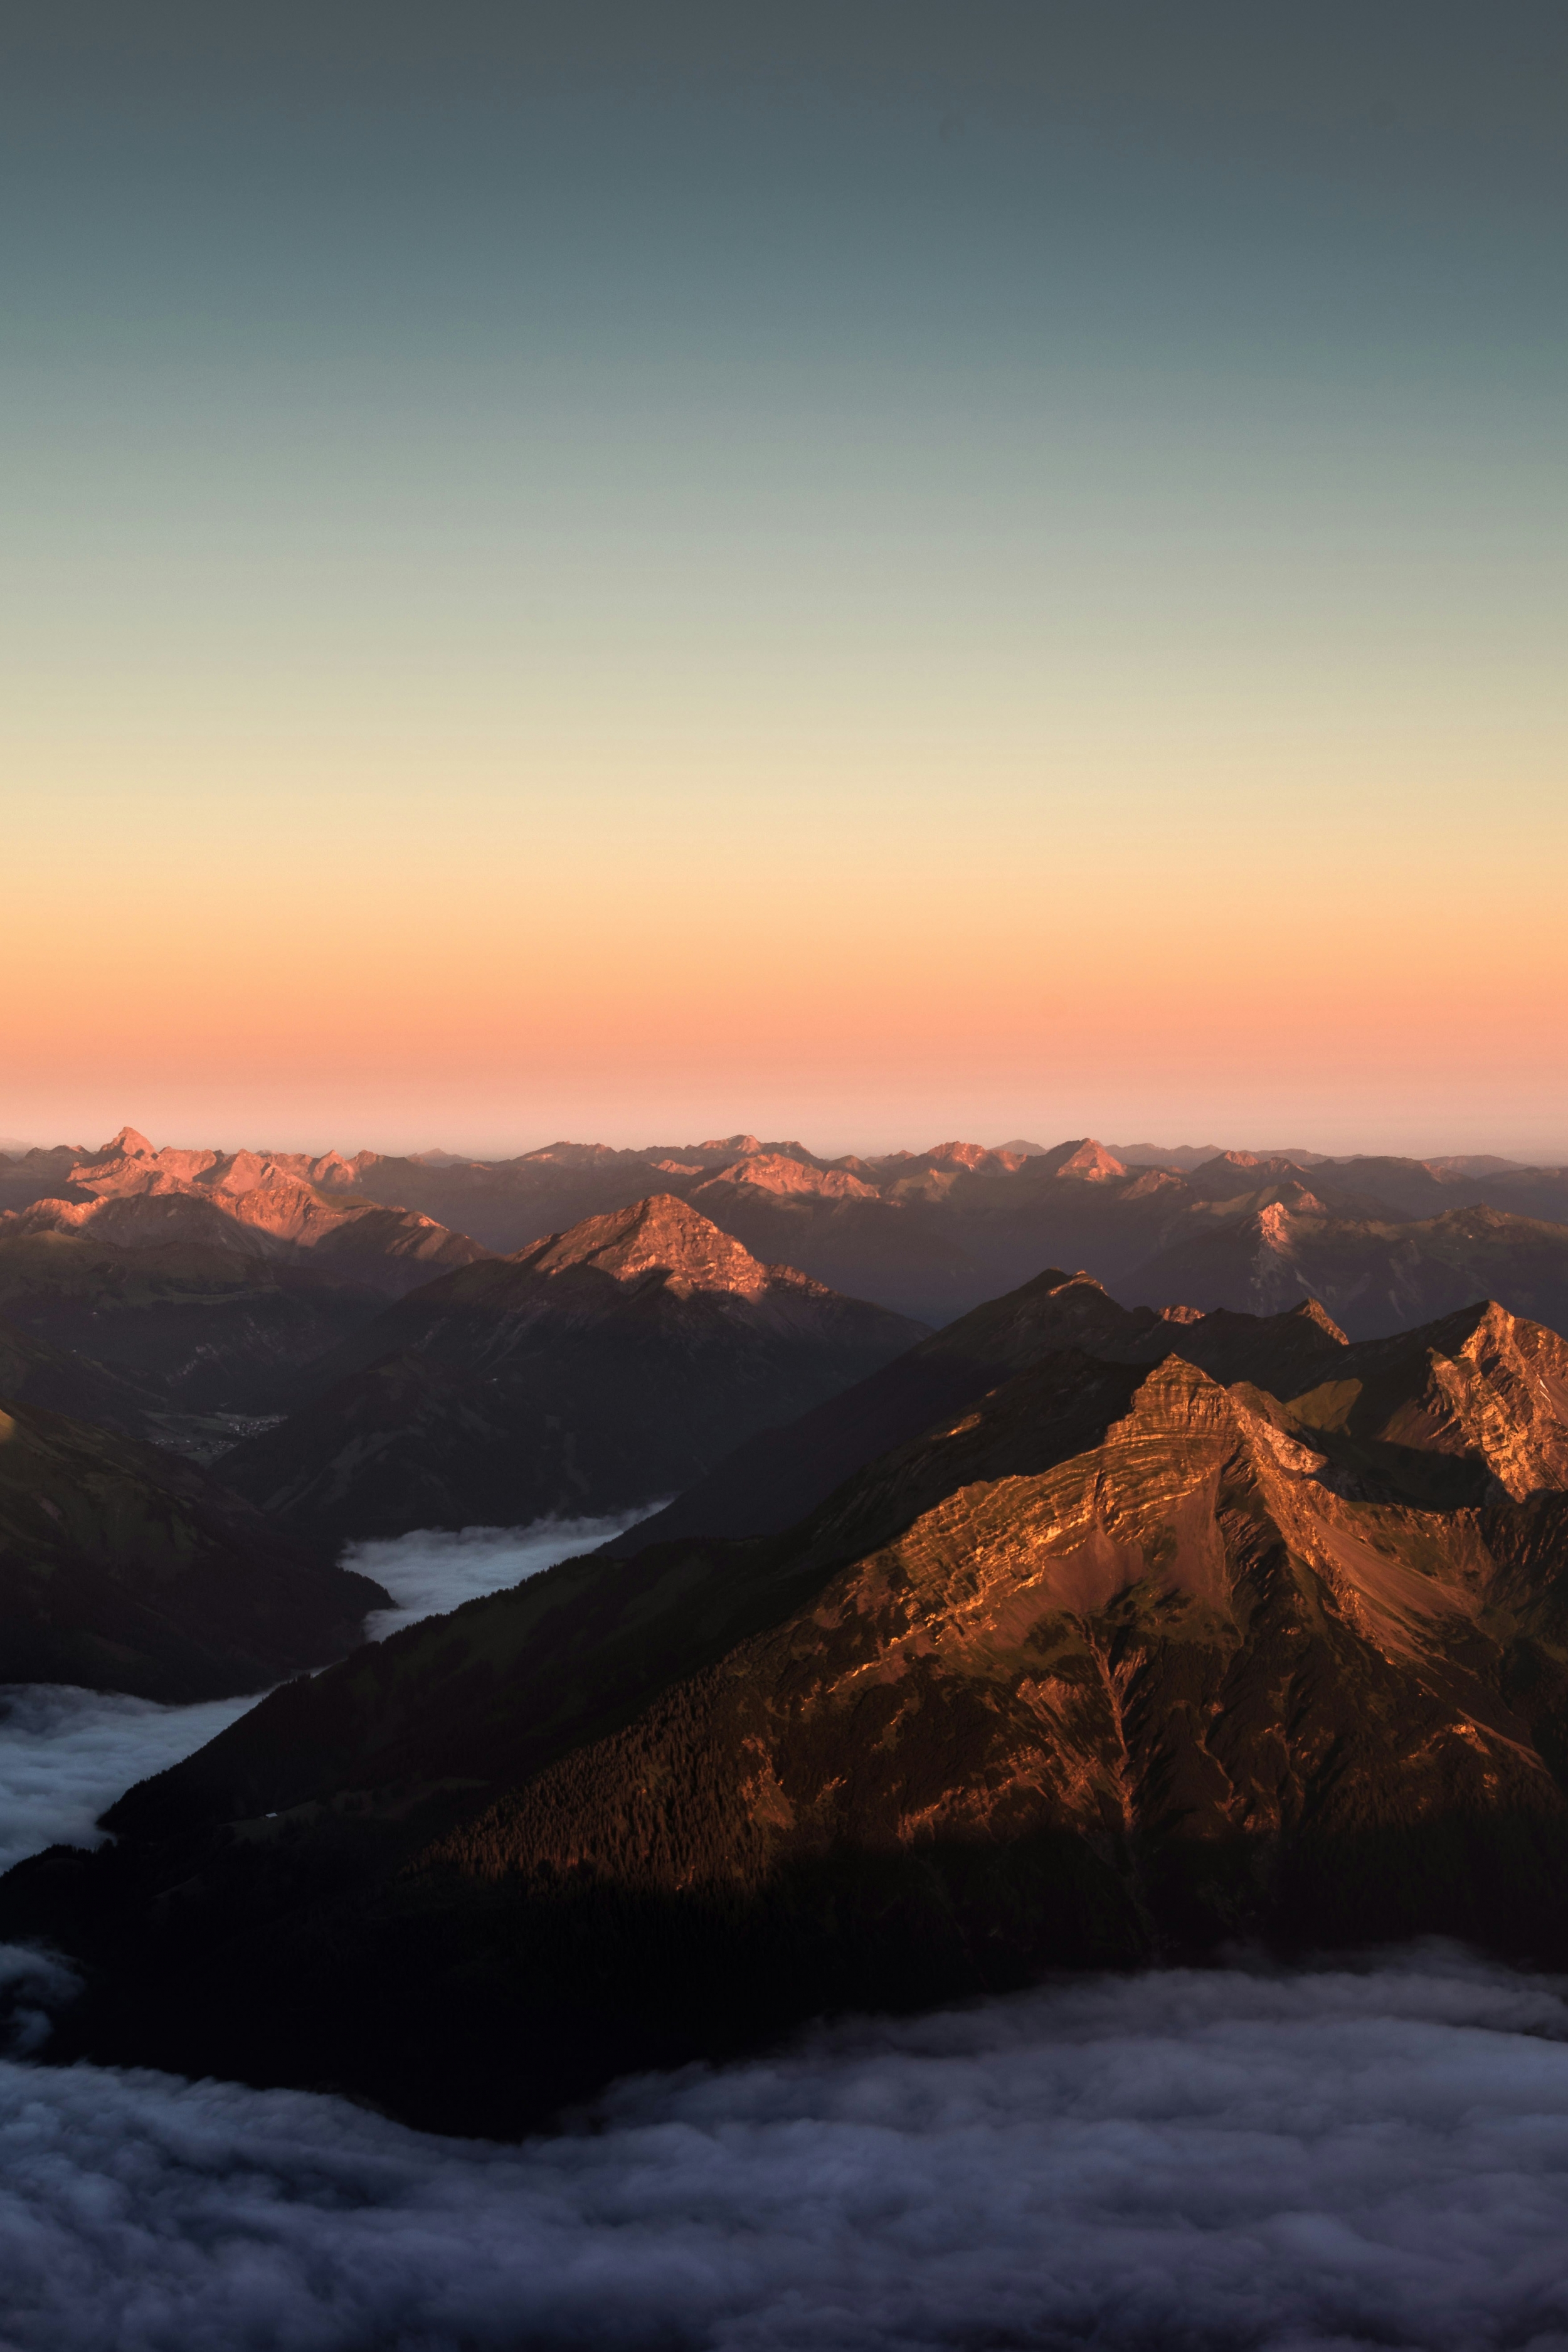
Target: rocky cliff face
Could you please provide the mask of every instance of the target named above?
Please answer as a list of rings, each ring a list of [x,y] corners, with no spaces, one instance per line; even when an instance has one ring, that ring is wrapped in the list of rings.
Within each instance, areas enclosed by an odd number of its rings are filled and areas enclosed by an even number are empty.
[[[763,1265],[689,1204],[664,1195],[582,1223],[508,1259],[470,1265],[415,1293],[322,1362],[321,1391],[301,1412],[225,1457],[224,1476],[325,1551],[353,1537],[397,1534],[413,1528],[521,1523],[551,1514],[588,1515],[634,1507],[691,1482],[752,1432],[832,1395],[921,1336],[920,1326],[863,1302],[844,1298],[788,1267]]]
[[[1226,1317],[1157,1325],[1069,1285],[1058,1307],[1131,1360],[1060,1347],[861,1467],[793,1529],[749,1540],[674,1539],[622,1559],[577,1559],[278,1693],[198,1756],[121,1802],[111,1855],[26,1865],[4,1884],[0,1933],[47,1933],[83,1957],[93,1982],[63,2045],[100,2056],[352,2085],[430,2121],[510,2129],[624,2067],[727,2051],[823,2009],[909,2004],[1019,1983],[1049,1968],[1199,1952],[1239,1935],[1314,1946],[1429,1932],[1457,1934],[1560,1966],[1568,1953],[1568,1347],[1488,1306],[1388,1341],[1352,1346],[1316,1312],[1268,1330]],[[1275,1362],[1282,1393],[1208,1371],[1175,1346]],[[1050,1293],[999,1308],[994,1345],[1052,1310]]]
[[[1267,1319],[1221,1309],[1205,1317],[1188,1307],[1124,1309],[1088,1276],[1050,1269],[1011,1294],[985,1304],[795,1423],[762,1432],[652,1518],[605,1548],[619,1556],[676,1536],[745,1536],[777,1532],[805,1517],[847,1477],[879,1454],[903,1444],[938,1419],[977,1400],[1011,1376],[1068,1348],[1112,1361],[1150,1362],[1178,1353],[1225,1381],[1247,1380],[1289,1393],[1316,1379],[1332,1377],[1347,1343],[1344,1335],[1313,1301]]]
[[[52,1231],[85,1234],[121,1249],[185,1243],[246,1255],[299,1259],[306,1253],[345,1263],[372,1286],[395,1297],[438,1271],[491,1255],[479,1244],[417,1212],[342,1196],[356,1184],[358,1171],[334,1152],[324,1157],[154,1150],[143,1137],[126,1128],[98,1155],[73,1163],[55,1197],[44,1195],[0,1218],[0,1236]]]

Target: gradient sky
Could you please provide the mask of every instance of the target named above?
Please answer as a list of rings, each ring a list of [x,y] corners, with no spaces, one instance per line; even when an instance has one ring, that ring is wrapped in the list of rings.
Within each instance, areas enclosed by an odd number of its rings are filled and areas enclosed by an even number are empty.
[[[845,1150],[1024,1132],[1568,1157],[1564,228],[1568,19],[1557,5],[515,5],[93,6],[12,6],[0,37],[0,632],[2,1135],[95,1141],[127,1118],[164,1140],[514,1150],[563,1133],[624,1142],[756,1129]]]

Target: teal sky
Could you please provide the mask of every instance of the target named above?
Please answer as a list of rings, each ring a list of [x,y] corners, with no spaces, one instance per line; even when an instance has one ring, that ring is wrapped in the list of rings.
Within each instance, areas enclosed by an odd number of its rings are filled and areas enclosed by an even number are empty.
[[[1065,997],[1059,971],[997,966],[1016,1082],[913,1049],[914,1011],[868,1010],[862,1049],[889,1077],[868,1145],[971,1120],[1143,1129],[1178,1108],[1125,1022],[1141,971],[1181,936],[1170,911],[1357,977],[1378,1042],[1342,1096],[1347,1148],[1374,1115],[1432,1150],[1551,1118],[1488,1084],[1479,1047],[1389,1097],[1401,1013],[1379,990],[1467,926],[1551,922],[1563,855],[1564,17],[1545,7],[858,6],[819,11],[350,8],[37,10],[0,45],[0,469],[8,486],[0,609],[15,865],[41,877],[11,905],[19,987],[37,989],[48,939],[98,937],[130,887],[159,940],[130,1076],[167,1117],[310,1128],[395,1119],[374,1007],[362,1002],[294,1108],[262,1034],[245,1031],[254,1109],[180,1012],[180,982],[210,966],[213,908],[250,955],[336,909],[320,972],[356,980],[431,898],[451,927],[447,1018],[491,1041],[443,1112],[499,1141],[624,1102],[628,1074],[586,1013],[574,1030],[574,1094],[530,1026],[531,964],[472,953],[500,903],[549,887],[536,952],[558,957],[576,923],[637,966],[661,903],[689,961],[691,937],[888,956],[940,929],[953,990],[987,1023],[984,941],[1046,910],[1078,955],[1088,888],[1123,961],[1100,1001]],[[797,1055],[704,1034],[678,991],[668,1131],[710,1101],[713,1125],[850,1124],[862,1078],[808,1083],[815,1012],[800,1009]],[[1201,989],[1184,1010],[1183,1126],[1279,1122]],[[1488,1013],[1546,1051],[1563,977],[1537,939],[1489,979]],[[110,1068],[52,1076],[4,1121],[110,1109]],[[1461,951],[1438,1019],[1476,1009]]]

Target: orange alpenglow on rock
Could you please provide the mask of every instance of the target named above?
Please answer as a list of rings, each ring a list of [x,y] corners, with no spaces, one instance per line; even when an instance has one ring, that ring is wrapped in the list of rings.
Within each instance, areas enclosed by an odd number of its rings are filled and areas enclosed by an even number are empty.
[[[575,1559],[276,1694],[201,1752],[114,1808],[115,1853],[14,1873],[0,1906],[0,1934],[43,1936],[97,1971],[60,2029],[65,2054],[301,2083],[330,2078],[444,2128],[516,2130],[626,2068],[721,2054],[823,2011],[922,2004],[1026,1983],[1048,1968],[1146,1964],[1261,1937],[1285,1949],[1439,1933],[1526,1955],[1568,1935],[1568,1800],[1551,1765],[1568,1732],[1563,1586],[1568,1477],[1568,1344],[1488,1302],[1410,1331],[1355,1344],[1312,1302],[1274,1318],[1125,1309],[1085,1276],[1053,1273],[918,1345],[841,1401],[849,1438],[832,1488],[780,1526],[785,1486],[810,1480],[822,1410],[755,1449],[758,1533],[703,1533],[701,1492],[610,1554]],[[636,1223],[574,1243],[552,1276],[638,1293],[593,1260],[637,1247]],[[388,2031],[417,1984],[424,1995],[418,2036]]]

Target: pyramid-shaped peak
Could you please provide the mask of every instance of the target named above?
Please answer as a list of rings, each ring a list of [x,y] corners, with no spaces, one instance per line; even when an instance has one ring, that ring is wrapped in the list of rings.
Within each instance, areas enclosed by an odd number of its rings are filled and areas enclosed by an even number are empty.
[[[1313,1324],[1329,1339],[1342,1346],[1349,1346],[1348,1336],[1331,1316],[1316,1297],[1309,1297],[1302,1299],[1296,1307],[1289,1311],[1289,1320]]]
[[[148,1139],[127,1124],[102,1149],[101,1157],[118,1156],[137,1158],[156,1156],[155,1150]]]
[[[1095,1139],[1088,1137],[1069,1139],[1047,1150],[1030,1153],[1027,1163],[1033,1175],[1065,1176],[1079,1180],[1096,1181],[1127,1172],[1124,1164]]]
[[[539,1272],[556,1276],[574,1267],[591,1268],[625,1283],[661,1271],[681,1288],[754,1294],[767,1286],[771,1273],[740,1244],[689,1203],[668,1194],[654,1194],[618,1211],[586,1219],[521,1255],[519,1260]]]
[[[1568,1345],[1555,1330],[1513,1313],[1495,1299],[1485,1298],[1417,1328],[1410,1337],[1447,1356],[1479,1359],[1500,1349],[1533,1357],[1550,1357],[1568,1370]]]

